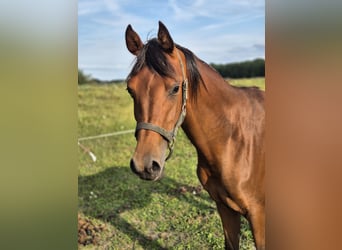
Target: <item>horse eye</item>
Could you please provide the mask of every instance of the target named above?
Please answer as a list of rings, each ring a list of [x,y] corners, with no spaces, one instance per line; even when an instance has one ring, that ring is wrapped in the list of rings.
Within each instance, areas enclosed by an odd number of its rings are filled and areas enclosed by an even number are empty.
[[[178,85],[176,86],[172,89],[172,94],[176,94],[179,90],[179,86]]]

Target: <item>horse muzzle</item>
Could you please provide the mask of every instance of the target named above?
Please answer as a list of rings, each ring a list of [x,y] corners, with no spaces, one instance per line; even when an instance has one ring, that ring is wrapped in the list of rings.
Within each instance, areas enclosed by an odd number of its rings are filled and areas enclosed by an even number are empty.
[[[141,179],[155,181],[161,178],[163,172],[163,168],[159,162],[152,159],[146,159],[139,164],[139,161],[138,161],[133,157],[130,162],[130,167],[133,172],[138,175]]]

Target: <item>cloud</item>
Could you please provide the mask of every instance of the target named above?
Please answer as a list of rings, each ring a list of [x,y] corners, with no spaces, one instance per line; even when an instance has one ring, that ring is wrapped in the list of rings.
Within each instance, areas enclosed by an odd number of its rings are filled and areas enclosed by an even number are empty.
[[[265,45],[263,44],[254,44],[253,47],[257,50],[264,52],[265,50]]]
[[[185,1],[178,0],[158,1],[146,0],[142,1],[132,0],[79,0],[79,67],[98,78],[108,80],[115,78],[125,78],[129,71],[134,57],[127,51],[124,39],[124,33],[128,24],[132,24],[133,28],[140,34],[143,41],[152,36],[156,35],[158,27],[158,20],[162,20],[168,28],[175,42],[189,48],[202,59],[208,62],[221,63],[251,59],[264,54],[265,45],[264,38],[264,1],[238,0],[219,0],[207,1],[203,0]]]
[[[171,8],[173,12],[174,19],[178,21],[191,20],[196,18],[203,17],[211,19],[230,19],[238,17],[242,15],[246,15],[251,16],[255,15],[259,16],[264,13],[265,1],[241,0],[224,0],[206,1],[202,0],[190,1],[168,0],[168,4]]]
[[[105,9],[101,1],[78,1],[78,16],[83,16],[90,15],[101,12],[102,11]]]

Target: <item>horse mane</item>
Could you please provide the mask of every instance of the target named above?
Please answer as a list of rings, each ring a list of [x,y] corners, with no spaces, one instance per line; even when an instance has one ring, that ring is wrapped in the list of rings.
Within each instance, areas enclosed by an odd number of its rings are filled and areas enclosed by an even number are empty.
[[[146,66],[152,71],[158,74],[163,77],[167,77],[174,78],[175,74],[175,71],[172,65],[169,63],[161,46],[156,38],[148,40],[140,52],[137,56],[133,67],[127,78],[128,79],[138,74],[139,71],[145,66]],[[188,76],[189,86],[192,92],[192,96],[196,99],[197,94],[200,84],[204,82],[200,73],[197,66],[196,61],[197,57],[188,49],[176,44],[177,48],[182,51],[185,56],[186,60],[187,76]]]

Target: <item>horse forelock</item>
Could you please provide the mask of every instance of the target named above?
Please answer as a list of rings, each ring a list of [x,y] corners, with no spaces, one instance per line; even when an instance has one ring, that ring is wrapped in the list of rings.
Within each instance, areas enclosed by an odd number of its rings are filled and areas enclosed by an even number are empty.
[[[129,78],[138,74],[144,66],[147,66],[151,71],[156,73],[163,77],[174,77],[175,72],[173,66],[168,62],[166,57],[163,51],[156,38],[155,38],[148,41],[137,56],[135,62],[131,71],[128,76]]]
[[[136,75],[141,71],[144,66],[146,66],[152,71],[163,77],[167,77],[174,78],[175,72],[174,68],[167,59],[165,53],[156,38],[151,39],[147,41],[147,42],[142,49],[135,59],[135,61],[131,71],[128,76],[127,80],[132,77]],[[196,62],[196,58],[194,54],[188,49],[176,44],[176,47],[183,52],[186,60],[187,75],[192,95],[195,99],[200,84],[203,80],[197,66]]]

